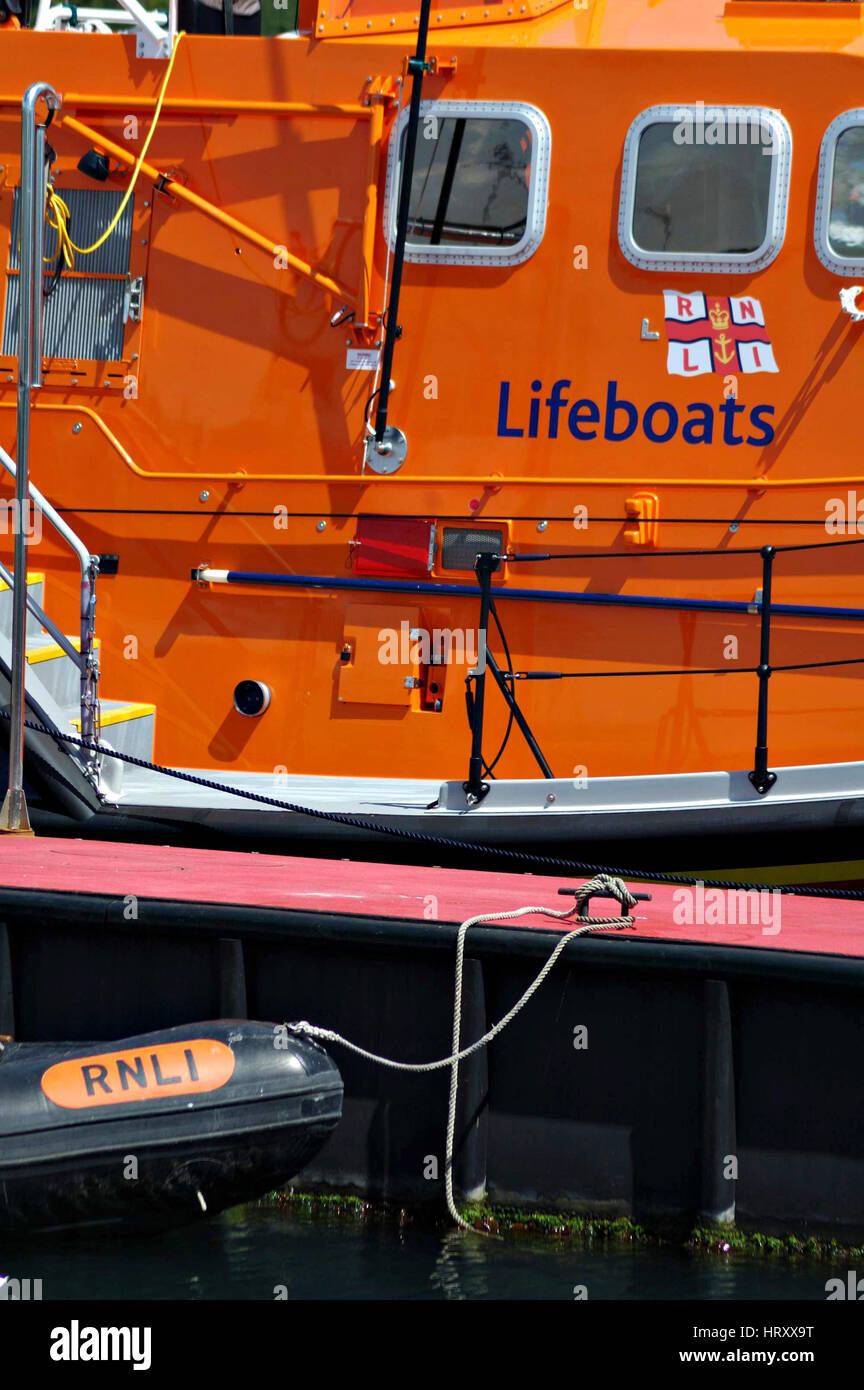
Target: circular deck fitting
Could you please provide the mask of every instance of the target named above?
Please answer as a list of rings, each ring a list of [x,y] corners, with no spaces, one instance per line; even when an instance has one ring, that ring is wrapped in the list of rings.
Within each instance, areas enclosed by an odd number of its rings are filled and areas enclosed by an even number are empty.
[[[264,683],[256,680],[248,679],[239,682],[235,687],[233,695],[234,708],[241,714],[248,717],[258,717],[267,711],[271,701],[271,689]]]
[[[368,438],[366,449],[366,464],[371,471],[377,474],[388,475],[397,472],[404,462],[407,452],[407,440],[403,432],[396,426],[388,425],[384,432],[384,437],[380,446],[376,446],[373,437]]]

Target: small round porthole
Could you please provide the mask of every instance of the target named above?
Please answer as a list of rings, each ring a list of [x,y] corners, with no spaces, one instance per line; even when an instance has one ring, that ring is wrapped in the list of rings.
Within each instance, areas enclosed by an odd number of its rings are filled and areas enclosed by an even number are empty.
[[[234,708],[241,714],[248,717],[256,717],[261,715],[268,709],[271,699],[271,692],[268,686],[262,682],[255,680],[248,679],[239,682],[235,687],[233,697]]]

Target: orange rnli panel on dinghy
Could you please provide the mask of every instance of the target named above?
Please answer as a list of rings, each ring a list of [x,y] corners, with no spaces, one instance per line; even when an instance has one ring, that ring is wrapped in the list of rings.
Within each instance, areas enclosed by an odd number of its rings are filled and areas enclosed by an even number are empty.
[[[40,1080],[43,1093],[54,1104],[66,1109],[81,1109],[135,1101],[153,1100],[168,1094],[179,1095],[214,1091],[225,1085],[232,1077],[235,1065],[234,1053],[226,1044],[210,1039],[194,1039],[176,1043],[158,1044],[152,1048],[100,1054],[63,1061],[48,1068]]]

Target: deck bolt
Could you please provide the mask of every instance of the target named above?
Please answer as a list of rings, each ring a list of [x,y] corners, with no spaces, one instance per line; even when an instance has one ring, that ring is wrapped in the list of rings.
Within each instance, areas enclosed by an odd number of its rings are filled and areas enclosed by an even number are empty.
[[[547,529],[548,525],[548,521],[542,520],[537,523],[537,531],[542,533]]]
[[[72,432],[76,435],[80,433],[82,429],[82,425],[80,422],[76,422],[72,428]]]
[[[14,378],[12,374],[8,374],[7,377],[7,382],[13,382]]]
[[[319,520],[316,525],[316,529],[319,533],[325,531],[327,523],[323,520]]]
[[[546,804],[551,804],[556,802],[557,798],[556,793],[549,793],[546,798]]]
[[[199,501],[203,503],[209,499],[210,495],[209,490],[203,490],[199,495]]]
[[[729,531],[732,533],[736,533],[739,528],[739,523],[736,521],[732,521],[729,526]]]

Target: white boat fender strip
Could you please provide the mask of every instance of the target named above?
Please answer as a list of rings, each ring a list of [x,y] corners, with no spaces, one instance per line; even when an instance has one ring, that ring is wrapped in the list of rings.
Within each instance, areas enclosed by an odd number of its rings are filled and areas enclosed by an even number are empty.
[[[476,1230],[460,1214],[455,1204],[452,1171],[459,1063],[489,1043],[516,1017],[543,983],[568,943],[577,937],[596,930],[633,928],[636,920],[630,912],[637,900],[621,879],[604,874],[599,874],[577,889],[575,905],[564,912],[541,906],[527,906],[515,910],[476,915],[461,923],[457,937],[452,1045],[451,1054],[435,1061],[420,1063],[403,1062],[369,1052],[336,1032],[302,1020],[285,1025],[293,1033],[340,1044],[366,1059],[391,1069],[424,1073],[450,1066],[451,1077],[446,1136],[445,1169],[445,1189],[448,1211],[456,1224],[466,1230]],[[536,977],[508,1012],[484,1036],[460,1051],[464,948],[467,932],[471,927],[485,923],[513,920],[530,915],[541,915],[560,920],[572,919],[593,896],[613,897],[629,912],[616,917],[578,917],[579,925],[561,937]]]

